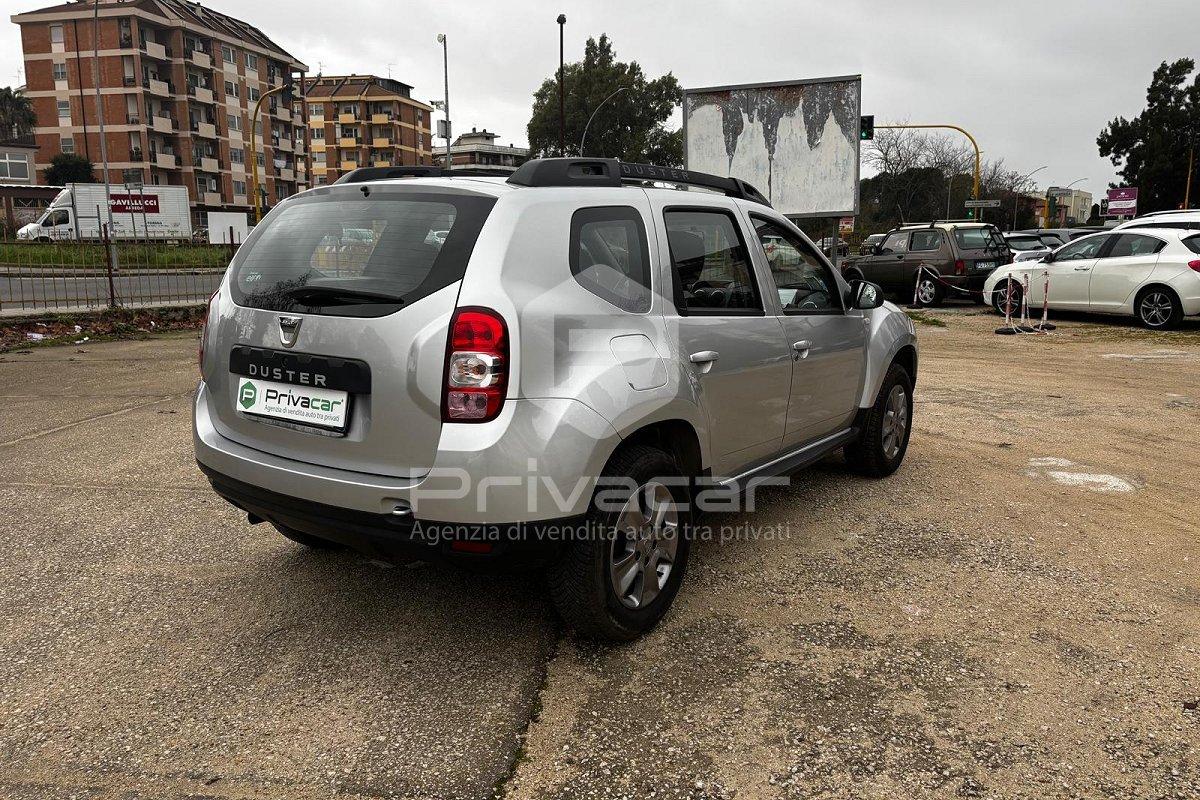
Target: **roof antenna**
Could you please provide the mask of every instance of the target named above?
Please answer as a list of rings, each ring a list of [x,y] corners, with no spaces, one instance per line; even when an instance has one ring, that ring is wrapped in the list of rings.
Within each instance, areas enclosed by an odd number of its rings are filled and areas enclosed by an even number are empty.
[[[386,65],[387,67],[387,76],[389,80],[392,79],[392,67],[396,65],[394,62],[390,62]]]

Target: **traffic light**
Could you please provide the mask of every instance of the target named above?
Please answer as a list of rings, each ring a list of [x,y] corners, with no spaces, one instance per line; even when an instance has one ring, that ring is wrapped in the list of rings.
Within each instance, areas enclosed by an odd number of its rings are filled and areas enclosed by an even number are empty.
[[[966,212],[966,217],[969,219],[974,219],[975,215],[975,209],[968,209]]]
[[[865,115],[860,117],[860,139],[865,141],[874,139],[874,115]]]

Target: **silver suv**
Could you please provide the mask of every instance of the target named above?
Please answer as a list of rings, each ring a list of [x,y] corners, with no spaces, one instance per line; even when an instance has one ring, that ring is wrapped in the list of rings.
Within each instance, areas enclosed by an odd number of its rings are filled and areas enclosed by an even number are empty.
[[[349,546],[375,557],[442,557],[460,562],[531,563],[545,570],[556,607],[578,633],[627,640],[652,627],[668,609],[683,578],[697,510],[727,508],[762,482],[777,480],[839,448],[859,472],[878,477],[893,473],[906,453],[918,352],[912,322],[871,283],[844,281],[804,235],[750,186],[735,179],[603,159],[545,159],[528,162],[508,178],[450,175],[433,168],[365,168],[281,202],[242,244],[209,308],[201,345],[193,436],[197,460],[217,492],[246,513],[250,523],[268,522],[287,538],[312,547]]]

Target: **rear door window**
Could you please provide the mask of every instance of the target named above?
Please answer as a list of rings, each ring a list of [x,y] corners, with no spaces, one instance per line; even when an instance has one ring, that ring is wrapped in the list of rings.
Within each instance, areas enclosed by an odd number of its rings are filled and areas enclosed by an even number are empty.
[[[378,316],[391,313],[461,279],[482,225],[495,201],[480,195],[377,190],[368,194],[355,190],[289,200],[271,214],[234,257],[231,280],[233,300],[240,305],[271,310],[350,316]]]
[[[910,249],[914,252],[922,252],[935,251],[940,248],[942,241],[942,233],[938,230],[926,230],[924,231],[915,231],[912,235]]]
[[[632,207],[615,206],[577,209],[572,218],[570,245],[570,266],[575,279],[587,290],[623,310],[640,314],[650,309],[651,292],[648,250],[645,227],[640,213]]]
[[[675,298],[677,309],[683,314],[737,315],[761,314],[763,308],[746,247],[736,221],[728,211],[717,209],[668,209],[664,215],[675,282]]]
[[[1105,257],[1130,257],[1152,255],[1158,252],[1165,246],[1165,242],[1154,237],[1136,234],[1119,234],[1113,246]]]

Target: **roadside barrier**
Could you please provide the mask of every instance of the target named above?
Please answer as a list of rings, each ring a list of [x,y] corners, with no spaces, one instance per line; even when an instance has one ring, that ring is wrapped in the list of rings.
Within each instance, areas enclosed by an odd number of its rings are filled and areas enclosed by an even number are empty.
[[[1030,281],[1028,272],[1024,278],[1020,307],[1020,319],[1014,322],[1012,313],[1018,310],[1013,302],[1012,279],[1005,282],[1006,291],[1004,297],[1005,320],[1004,325],[996,329],[995,333],[1004,335],[1027,334],[1043,335],[1057,328],[1048,322],[1049,270],[1043,270],[1044,285],[1041,320],[1035,325],[1030,318],[1028,302]],[[948,282],[936,271],[925,265],[919,265],[914,283],[913,308],[922,307],[918,295],[918,289],[922,275],[927,276],[945,288],[978,301],[983,301],[983,292],[963,288]]]

